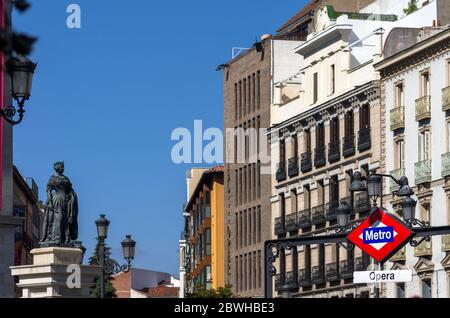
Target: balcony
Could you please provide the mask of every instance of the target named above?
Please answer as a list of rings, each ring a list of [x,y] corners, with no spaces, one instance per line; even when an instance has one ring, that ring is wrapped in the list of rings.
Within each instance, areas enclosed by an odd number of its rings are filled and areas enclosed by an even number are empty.
[[[282,218],[280,217],[279,217],[274,220],[275,222],[275,235],[282,235],[286,233],[286,230],[284,222],[282,222]]]
[[[306,228],[311,227],[312,223],[311,217],[311,213],[310,209],[305,209],[307,210],[300,211],[298,215],[298,224],[299,228]]]
[[[319,205],[321,206],[317,206],[312,209],[312,223],[315,225],[322,224],[326,222],[325,212],[324,209],[324,205]]]
[[[293,177],[297,176],[299,172],[298,157],[297,156],[290,158],[288,161],[288,175],[290,178]]]
[[[333,163],[340,160],[340,141],[338,140],[336,141],[330,142],[328,148],[328,159],[329,163]]]
[[[405,108],[404,106],[400,106],[395,108],[390,111],[390,127],[391,131],[394,131],[398,129],[405,128],[405,114],[404,112]]]
[[[450,235],[442,235],[441,238],[441,248],[442,252],[450,252]]]
[[[416,107],[416,121],[420,121],[422,120],[431,118],[431,96],[423,96],[415,101]]]
[[[355,257],[354,267],[355,271],[366,271],[366,270],[370,263],[370,258],[368,255],[364,255],[364,256],[356,258]]]
[[[414,249],[414,256],[417,257],[423,257],[432,256],[432,241],[427,241],[425,240]]]
[[[325,146],[321,147],[319,147],[315,149],[314,164],[316,168],[324,166],[326,163],[326,161]]]
[[[348,157],[354,155],[355,153],[355,134],[350,134],[352,135],[346,136],[343,139],[343,155],[344,157]]]
[[[337,209],[339,205],[339,203],[336,199],[336,201],[332,201],[326,204],[326,216],[328,221],[335,221],[337,218]]]
[[[449,153],[443,154],[441,157],[441,171],[442,177],[450,176],[450,151]]]
[[[391,175],[398,180],[403,176],[405,175],[405,168],[399,168],[389,172],[390,176]],[[390,192],[394,192],[399,190],[399,187],[397,183],[395,183],[391,178],[390,183]]]
[[[293,214],[286,215],[286,231],[289,232],[295,231],[298,230],[298,226],[297,217],[298,217],[297,213],[291,213]]]
[[[340,280],[339,271],[339,265],[337,262],[333,262],[335,263],[326,264],[326,279],[328,282],[332,282]]]
[[[310,151],[303,153],[301,156],[301,171],[304,173],[310,171],[312,168],[312,159],[311,152]]]
[[[311,274],[309,270],[304,269],[300,269],[298,273],[298,281],[299,287],[307,287],[312,285],[311,276]]]
[[[277,164],[276,175],[276,179],[278,182],[282,181],[286,179],[286,163],[285,161],[281,161],[281,162]]]
[[[406,261],[406,247],[401,248],[396,254],[393,255],[390,259],[391,262],[397,262]]]
[[[353,259],[348,259],[340,262],[340,274],[343,279],[348,279],[353,278],[353,272],[354,266]]]
[[[297,276],[297,272],[291,271],[286,273],[286,285],[293,289],[295,289],[299,287],[298,282]]]
[[[312,282],[315,284],[321,284],[325,283],[325,275],[324,270],[322,266],[314,266],[312,269]]]
[[[442,109],[443,111],[447,111],[450,110],[450,86],[449,86],[442,89]]]
[[[370,132],[371,132],[370,128],[363,128],[365,129],[361,129],[358,134],[359,135],[358,142],[358,151],[361,152],[368,150],[371,148],[371,139]]]
[[[276,291],[279,291],[281,288],[281,276],[280,274],[276,274],[275,277],[275,282],[274,286]]]
[[[362,193],[357,193],[354,198],[354,207],[355,213],[365,213],[371,210],[371,206],[369,198],[367,192],[360,192]]]
[[[431,182],[431,160],[426,160],[415,163],[415,183],[416,185],[428,182]]]

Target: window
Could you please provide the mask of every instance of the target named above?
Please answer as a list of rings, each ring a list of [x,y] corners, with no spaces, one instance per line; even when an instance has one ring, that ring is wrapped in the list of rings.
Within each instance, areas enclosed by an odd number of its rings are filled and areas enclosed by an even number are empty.
[[[279,147],[280,151],[279,157],[280,159],[280,163],[283,163],[285,160],[285,141],[283,138],[281,141],[280,139],[280,143]]]
[[[330,95],[335,93],[335,64],[332,64],[330,67]]]
[[[205,254],[206,256],[210,256],[211,254],[211,229],[209,228],[205,230],[205,236]]]
[[[304,151],[306,152],[310,152],[311,150],[311,133],[309,129],[306,129],[304,133]]]
[[[243,82],[239,81],[239,99],[238,97],[239,101],[239,118],[242,118],[242,83]]]
[[[211,216],[210,197],[210,193],[211,192],[207,191],[205,193],[205,218],[210,218]]]
[[[398,83],[400,84],[395,85],[395,106],[397,107],[404,106],[404,88],[403,83]]]
[[[318,74],[317,72],[313,74],[313,104],[317,102],[318,100]]]
[[[234,119],[237,120],[238,116],[238,86],[237,82],[234,86],[234,91],[235,99],[234,103],[236,104],[234,106],[235,110]]]
[[[430,96],[430,74],[428,71],[421,73],[421,95],[422,97],[426,96]]]
[[[279,212],[282,220],[284,219],[286,214],[285,205],[285,199],[284,192],[279,194],[279,208],[280,206]]]
[[[339,200],[339,184],[338,177],[339,176],[335,175],[330,178],[329,188],[330,187],[329,195],[330,195],[329,199],[330,203],[338,204]]]
[[[396,286],[396,298],[405,298],[405,284],[403,283],[397,283]]]
[[[368,104],[364,104],[361,108],[359,114],[360,112],[360,130],[364,130],[370,128],[370,108]]]
[[[339,119],[338,117],[334,117],[331,121],[330,126],[330,142],[335,142],[339,141]]]
[[[321,149],[325,147],[325,142],[324,129],[324,125],[325,124],[321,123],[317,125],[316,130],[316,147],[319,149]]]
[[[256,102],[257,109],[260,109],[261,100],[260,99],[260,71],[257,71],[256,86],[256,96],[257,104]]]
[[[423,280],[422,281],[422,297],[425,298],[431,298],[431,280],[429,279],[425,279]]]
[[[398,169],[403,169],[405,166],[405,153],[404,144],[405,144],[404,140],[399,140],[394,144],[395,148],[395,167]]]
[[[298,157],[298,138],[297,134],[296,134],[292,136],[292,144],[291,142],[292,150],[292,156],[296,158]]]
[[[243,98],[242,96],[243,104],[243,113],[244,117],[246,115],[247,107],[247,81],[245,78],[243,81]]]
[[[351,110],[345,114],[345,136],[348,137],[353,136],[354,132],[354,126],[353,111]]]
[[[419,134],[418,161],[421,161],[430,160],[431,156],[430,150],[431,146],[430,144],[431,140],[430,137],[430,133],[429,131],[425,131],[420,133]]]

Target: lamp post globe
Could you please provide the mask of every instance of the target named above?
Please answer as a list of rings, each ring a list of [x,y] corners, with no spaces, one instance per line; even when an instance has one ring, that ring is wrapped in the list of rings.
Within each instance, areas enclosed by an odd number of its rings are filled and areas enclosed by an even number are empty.
[[[402,210],[403,218],[407,223],[410,222],[415,219],[415,210],[417,202],[412,198],[409,196],[403,200],[402,204]]]
[[[349,217],[351,209],[349,204],[348,204],[346,200],[341,200],[339,205],[337,209],[337,222],[339,227],[345,227],[348,225],[349,221]]]
[[[110,222],[107,218],[106,220],[106,216],[105,214],[101,214],[99,220],[98,218],[95,222],[97,228],[97,232],[99,239],[103,240],[107,238],[108,230]]]
[[[382,192],[381,186],[382,184],[382,177],[377,175],[370,175],[367,180],[367,191],[369,196],[372,197],[380,197]]]
[[[134,259],[136,242],[131,238],[131,235],[126,235],[126,238],[121,242],[123,251],[123,256],[126,261],[129,262]]]
[[[17,57],[12,57],[8,64],[8,71],[10,76],[11,84],[11,89],[13,98],[20,101],[28,100],[31,95],[33,77],[37,64],[32,62],[26,57],[22,55],[18,55]]]
[[[349,190],[352,192],[361,192],[366,190],[367,189],[365,184],[364,184],[361,172],[357,171],[356,171],[353,176],[353,180],[352,182]]]

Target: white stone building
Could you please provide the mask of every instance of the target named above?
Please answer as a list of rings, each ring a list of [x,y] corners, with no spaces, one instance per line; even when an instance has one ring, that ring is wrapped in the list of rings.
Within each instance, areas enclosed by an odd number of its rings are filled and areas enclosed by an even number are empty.
[[[433,226],[448,225],[450,221],[450,125],[450,25],[446,27],[408,28],[394,28],[386,40],[384,60],[375,66],[381,75],[381,93],[382,109],[386,116],[382,129],[386,138],[382,140],[383,152],[383,170],[395,176],[407,176],[416,193],[415,198],[418,202],[416,210],[416,218],[428,222]],[[415,248],[408,245],[391,259],[387,267],[395,269],[413,269],[413,283],[390,284],[386,286],[387,297],[412,297],[437,298],[450,297],[450,236],[433,236],[431,242],[424,242]],[[400,206],[402,199],[395,196],[396,187],[387,185],[385,193],[392,192],[386,199],[388,209],[401,212]]]

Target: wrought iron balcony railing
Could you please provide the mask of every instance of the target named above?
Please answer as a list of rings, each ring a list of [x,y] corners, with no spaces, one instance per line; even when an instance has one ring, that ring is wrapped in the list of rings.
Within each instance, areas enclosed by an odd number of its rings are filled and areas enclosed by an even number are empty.
[[[427,241],[425,240],[414,249],[414,255],[415,257],[419,257],[432,256],[432,241]]]
[[[401,168],[390,171],[390,175],[391,175],[398,180],[403,176],[405,175],[405,168]],[[392,180],[390,180],[390,192],[393,192],[398,191],[399,187],[397,183],[396,183]]]
[[[441,248],[442,252],[450,252],[450,235],[442,235],[441,242]]]
[[[328,282],[332,282],[335,281],[340,280],[339,271],[339,265],[337,262],[333,262],[333,263],[326,264],[326,278]]]
[[[275,235],[282,235],[286,233],[286,230],[285,225],[281,217],[279,217],[274,220],[275,226]]]
[[[325,277],[324,268],[321,266],[315,266],[313,267],[312,268],[312,282],[315,284],[321,284],[325,283]]]
[[[398,129],[405,128],[405,114],[404,112],[405,108],[404,106],[400,106],[395,108],[390,111],[390,127],[391,131],[394,131]]]
[[[340,160],[340,142],[341,141],[337,140],[329,143],[328,150],[328,161],[331,163],[333,163]]]
[[[301,156],[301,171],[304,173],[310,171],[312,168],[312,159],[311,152],[310,151],[303,153]]]
[[[299,287],[298,284],[298,280],[297,275],[298,275],[297,271],[290,271],[286,273],[286,283],[289,287],[294,289]]]
[[[315,149],[314,164],[316,168],[324,166],[326,163],[326,151],[325,146],[320,147],[316,148]]]
[[[431,182],[431,160],[426,160],[415,163],[415,185],[427,182]]]
[[[299,172],[298,157],[297,156],[290,158],[288,161],[288,175],[289,177],[293,177],[297,176]]]
[[[364,255],[361,257],[355,258],[354,265],[354,267],[355,271],[365,271],[369,265],[370,263],[370,258],[368,255]]]
[[[391,262],[395,262],[406,261],[406,248],[404,247],[397,252],[397,253],[392,256],[390,260]]]
[[[312,222],[315,226],[316,225],[322,224],[326,222],[325,212],[324,205],[320,205],[313,208],[311,214],[312,212]]]
[[[450,110],[450,86],[449,86],[442,89],[442,109],[443,111],[447,111]]]
[[[355,134],[351,134],[351,135],[343,137],[343,155],[344,157],[348,157],[354,155],[355,153],[356,148],[355,147]]]
[[[363,128],[365,129],[361,129],[358,133],[359,136],[358,141],[358,151],[361,152],[368,150],[371,148],[371,129],[369,128]]]
[[[281,161],[281,162],[277,164],[276,176],[276,180],[279,182],[285,180],[286,178],[286,163],[285,161]]]
[[[365,213],[371,210],[371,206],[369,197],[367,193],[368,192],[360,192],[362,193],[357,193],[354,197],[354,209],[355,213]]]
[[[275,277],[275,282],[274,286],[276,291],[279,291],[281,288],[281,274],[276,274]]]
[[[329,202],[326,205],[326,216],[328,221],[335,221],[337,218],[337,209],[339,205],[339,201],[337,200]]]
[[[422,120],[431,118],[431,96],[424,96],[415,100],[416,108],[416,121],[420,121]]]
[[[296,213],[291,213],[293,214],[286,215],[286,220],[285,218],[286,226],[286,231],[289,232],[295,231],[298,230],[298,222],[297,217],[298,219],[298,214]]]
[[[449,153],[443,154],[441,157],[441,171],[442,177],[450,176],[450,151]]]
[[[304,269],[300,269],[298,273],[298,282],[300,287],[304,287],[311,286],[312,284],[311,277],[311,273],[309,269],[308,270]]]
[[[310,209],[306,209],[304,210],[299,212],[298,217],[298,224],[299,228],[306,228],[311,226],[312,224],[311,214],[311,210]]]
[[[354,263],[353,259],[348,259],[340,262],[340,274],[343,279],[349,279],[353,277]]]

